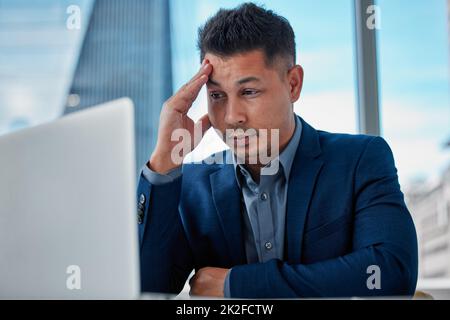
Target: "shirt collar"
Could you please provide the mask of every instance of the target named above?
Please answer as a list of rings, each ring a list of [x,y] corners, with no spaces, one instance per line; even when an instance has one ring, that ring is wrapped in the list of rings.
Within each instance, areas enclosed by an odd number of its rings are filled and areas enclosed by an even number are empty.
[[[279,169],[277,175],[282,171],[285,175],[286,181],[288,181],[294,158],[300,141],[302,130],[302,124],[298,116],[295,115],[295,121],[296,125],[295,128],[294,133],[285,149],[281,152],[279,156],[271,161],[279,161],[279,164],[281,164],[281,169]],[[233,163],[235,171],[235,175],[239,186],[241,186],[238,170],[239,169],[240,173],[245,172],[249,174],[243,165],[237,163],[236,157],[231,150],[230,152]]]

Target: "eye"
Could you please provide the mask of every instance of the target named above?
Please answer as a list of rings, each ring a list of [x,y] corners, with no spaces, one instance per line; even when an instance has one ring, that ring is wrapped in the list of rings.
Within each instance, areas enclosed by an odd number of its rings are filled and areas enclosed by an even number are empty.
[[[244,89],[242,92],[242,94],[247,96],[251,96],[255,95],[259,93],[259,91],[254,89]]]
[[[218,92],[211,92],[210,95],[211,99],[214,100],[218,100],[224,97],[224,95],[222,93]]]

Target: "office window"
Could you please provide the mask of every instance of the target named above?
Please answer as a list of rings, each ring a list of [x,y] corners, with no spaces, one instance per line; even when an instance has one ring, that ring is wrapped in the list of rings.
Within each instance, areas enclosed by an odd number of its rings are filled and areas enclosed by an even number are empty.
[[[303,66],[305,73],[304,87],[301,98],[295,105],[295,112],[301,116],[312,125],[318,129],[336,132],[356,133],[357,127],[356,123],[355,90],[353,15],[352,0],[346,0],[337,1],[331,0],[310,1],[306,0],[290,1],[286,0],[257,2],[287,18],[290,22],[296,34],[297,50],[297,63]],[[229,0],[210,1],[204,0],[185,1],[181,0],[171,0],[172,35],[172,50],[174,92],[195,74],[199,65],[199,54],[196,47],[197,33],[197,28],[201,25],[220,8],[231,8],[239,5],[243,1]],[[225,149],[226,145],[210,130],[199,146],[186,161],[199,160],[216,151]],[[195,120],[207,112],[207,104],[204,90],[190,111],[190,115]]]
[[[393,149],[402,188],[406,195],[408,206],[414,218],[419,238],[419,247],[420,277],[450,277],[450,228],[449,224],[450,206],[450,149],[449,63],[448,4],[446,0],[419,1],[398,0],[378,0],[381,12],[381,27],[378,36],[382,133]]]
[[[0,0],[0,135],[22,128],[51,120],[62,114],[78,56],[93,2],[92,0],[50,0],[40,1],[18,0]],[[67,22],[74,11],[67,9],[71,6],[77,6],[80,10],[80,25],[77,29],[76,21],[71,25],[76,28],[71,29],[67,27]]]

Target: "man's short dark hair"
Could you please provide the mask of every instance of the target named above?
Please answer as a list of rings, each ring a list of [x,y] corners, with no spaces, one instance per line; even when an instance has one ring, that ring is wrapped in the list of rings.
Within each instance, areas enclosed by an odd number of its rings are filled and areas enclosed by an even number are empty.
[[[263,51],[268,65],[272,65],[275,59],[279,57],[287,59],[289,65],[295,64],[296,55],[295,46],[295,36],[292,28],[288,20],[270,10],[265,9],[252,3],[245,3],[231,10],[221,9],[202,26],[198,31],[198,45],[202,61],[206,53],[210,53],[222,57],[226,57],[259,49]]]

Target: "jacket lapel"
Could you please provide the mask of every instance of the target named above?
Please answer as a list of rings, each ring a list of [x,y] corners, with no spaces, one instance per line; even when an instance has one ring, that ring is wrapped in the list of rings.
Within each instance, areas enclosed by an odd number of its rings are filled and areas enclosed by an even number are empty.
[[[321,152],[318,134],[317,131],[300,118],[302,122],[302,136],[296,152],[289,179],[287,202],[286,231],[286,247],[288,263],[297,264],[301,262],[301,254],[304,229],[310,201],[312,196],[317,177],[323,165],[323,161],[318,157]]]
[[[228,248],[230,258],[234,265],[246,264],[244,244],[242,232],[241,209],[241,198],[240,191],[235,178],[234,168],[232,164],[225,164],[222,168],[210,175],[210,181],[213,199],[218,217],[221,224]]]

